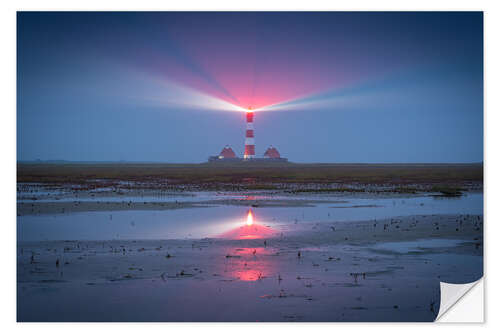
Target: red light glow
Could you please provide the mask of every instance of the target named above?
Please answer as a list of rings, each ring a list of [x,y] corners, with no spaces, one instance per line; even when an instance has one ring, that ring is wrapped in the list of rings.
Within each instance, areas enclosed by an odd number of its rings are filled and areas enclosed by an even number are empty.
[[[273,236],[276,232],[272,228],[258,224],[252,210],[248,210],[247,217],[244,225],[233,229],[218,236],[222,238],[233,239],[260,239],[269,238]]]
[[[233,278],[243,281],[257,281],[265,278],[275,273],[275,268],[269,259],[273,250],[263,247],[251,248],[245,247],[243,248],[233,248],[228,250],[228,255],[226,258],[224,265],[224,270]]]
[[[235,277],[243,281],[256,281],[264,277],[262,271],[252,269],[250,270],[244,270],[235,272]]]
[[[253,215],[251,210],[249,210],[248,212],[247,219],[247,223],[246,221],[247,226],[249,226],[253,225]]]

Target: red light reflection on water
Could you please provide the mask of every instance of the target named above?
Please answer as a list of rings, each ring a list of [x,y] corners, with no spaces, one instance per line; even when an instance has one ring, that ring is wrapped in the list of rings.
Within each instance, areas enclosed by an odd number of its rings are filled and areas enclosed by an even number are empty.
[[[265,240],[256,247],[236,247],[228,248],[225,263],[225,271],[233,278],[243,281],[257,281],[267,277],[275,271],[271,266],[268,257],[271,253],[272,249],[266,246]],[[258,224],[258,221],[251,209],[247,212],[246,220],[242,219],[243,220],[239,226],[219,236],[226,239],[241,240],[250,240],[270,238],[277,233],[272,228]]]
[[[244,270],[242,271],[236,271],[235,274],[235,278],[236,276],[239,280],[246,281],[256,281],[264,277],[263,272],[258,270]]]
[[[253,225],[253,215],[251,210],[248,211],[247,220],[247,226],[249,226]]]
[[[272,251],[264,247],[260,247],[252,248],[246,247],[244,248],[235,248],[229,249],[225,264],[225,272],[229,274],[233,278],[243,281],[256,281],[270,277],[270,275],[275,273],[273,266],[269,260],[269,256]]]
[[[259,239],[268,238],[272,236],[275,232],[272,228],[258,224],[256,218],[251,209],[247,213],[246,223],[242,226],[240,226],[220,235],[221,238],[232,239]]]

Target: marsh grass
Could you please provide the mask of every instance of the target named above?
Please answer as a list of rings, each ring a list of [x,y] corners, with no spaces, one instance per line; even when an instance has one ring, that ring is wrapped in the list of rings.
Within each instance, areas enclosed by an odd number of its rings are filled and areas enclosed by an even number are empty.
[[[129,187],[139,187],[141,183],[147,183],[148,188],[154,185],[160,188],[181,189],[185,186],[196,186],[202,190],[287,190],[296,193],[314,192],[318,193],[339,192],[364,192],[368,185],[388,185],[392,187],[386,191],[403,193],[415,193],[422,190],[422,186],[427,186],[426,191],[431,189],[444,195],[459,195],[466,184],[483,184],[483,163],[471,164],[312,164],[278,163],[269,164],[257,163],[238,163],[221,165],[208,163],[196,164],[156,164],[148,163],[140,164],[110,163],[95,164],[59,163],[17,163],[17,183],[72,184],[81,184],[80,190],[112,185],[119,181],[129,181],[135,183]]]

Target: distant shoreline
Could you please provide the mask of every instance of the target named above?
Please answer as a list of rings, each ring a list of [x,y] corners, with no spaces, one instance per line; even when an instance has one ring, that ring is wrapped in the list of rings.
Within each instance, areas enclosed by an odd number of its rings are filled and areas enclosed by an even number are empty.
[[[194,165],[203,165],[208,163],[206,161],[200,162],[177,162],[155,161],[87,161],[65,160],[18,160],[16,164],[63,164],[100,165],[104,164],[135,165],[146,165],[150,164],[157,165],[168,165],[177,166],[181,165],[185,166]],[[408,163],[400,162],[298,162],[288,161],[289,164],[302,165],[479,165],[485,164],[482,161],[478,162],[412,162]]]

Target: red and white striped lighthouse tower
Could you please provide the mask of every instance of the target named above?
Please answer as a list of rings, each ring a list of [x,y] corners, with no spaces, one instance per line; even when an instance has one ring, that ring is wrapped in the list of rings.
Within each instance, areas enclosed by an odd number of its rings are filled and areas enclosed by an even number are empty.
[[[246,130],[245,144],[244,155],[244,159],[250,159],[255,158],[255,151],[254,132],[253,121],[254,113],[250,107],[246,113],[246,119],[247,123]]]

